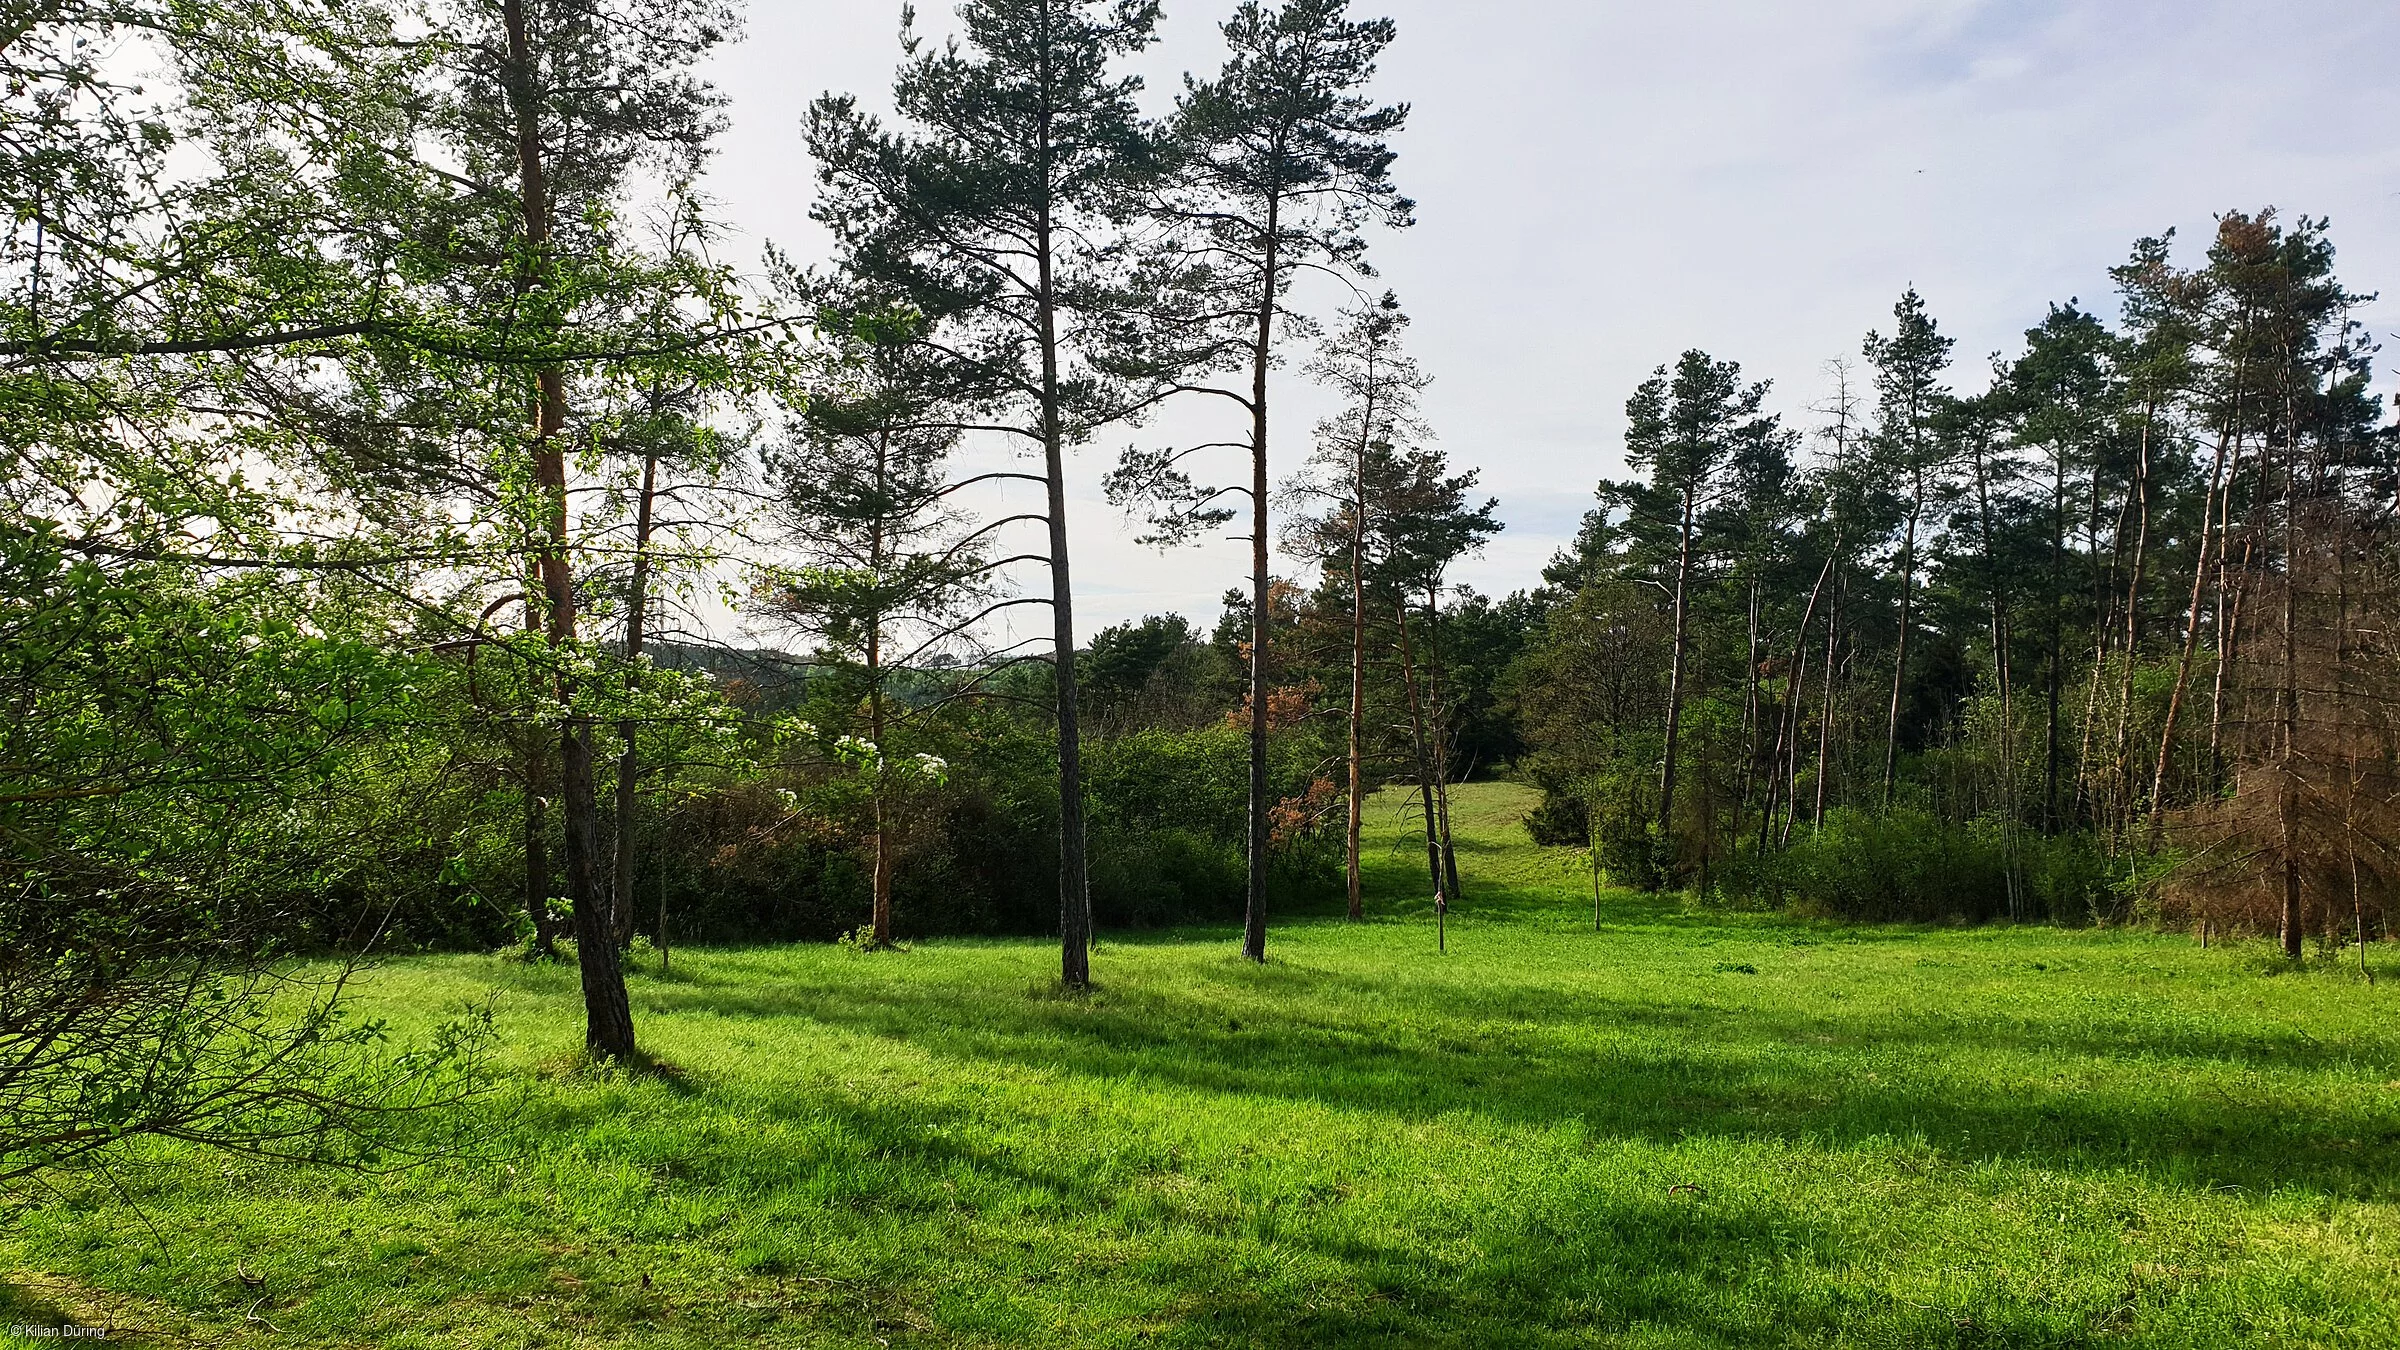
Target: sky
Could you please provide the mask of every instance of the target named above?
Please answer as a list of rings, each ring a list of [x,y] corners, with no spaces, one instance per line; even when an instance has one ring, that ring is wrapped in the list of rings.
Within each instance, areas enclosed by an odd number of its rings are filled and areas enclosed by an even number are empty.
[[[2076,297],[2114,313],[2107,272],[2143,236],[2176,229],[2183,259],[2196,260],[2220,212],[2265,207],[2327,217],[2351,288],[2391,294],[2358,315],[2381,341],[2400,328],[2400,47],[2400,4],[2382,0],[1352,0],[1355,14],[1391,16],[1399,29],[1374,93],[1412,106],[1394,176],[1418,205],[1416,227],[1375,237],[1373,263],[1415,319],[1409,345],[1435,380],[1424,410],[1454,462],[1478,469],[1508,528],[1457,579],[1494,595],[1536,584],[1541,565],[1572,536],[1599,479],[1620,475],[1624,400],[1652,369],[1697,346],[1774,385],[1771,403],[1793,426],[1814,427],[1831,359],[1851,357],[1911,284],[1958,343],[1957,387],[1973,390],[2049,304]],[[806,217],[814,183],[798,128],[810,98],[837,90],[882,108],[898,55],[898,0],[753,0],[745,39],[718,58],[711,75],[731,100],[731,128],[710,185],[741,240],[821,259],[827,241]],[[1208,411],[1193,409],[1082,449],[1069,470],[1080,630],[1173,610],[1207,624],[1247,569],[1247,546],[1230,540],[1161,555],[1099,494],[1099,479],[1127,438],[1209,439]],[[1222,54],[1214,30],[1234,0],[1168,0],[1161,44],[1136,63],[1161,107],[1187,70],[1212,70]],[[1297,468],[1324,404],[1292,360],[1277,382],[1277,474]],[[923,0],[920,28],[944,32],[949,0]],[[1340,297],[1319,291],[1307,301],[1328,313]]]

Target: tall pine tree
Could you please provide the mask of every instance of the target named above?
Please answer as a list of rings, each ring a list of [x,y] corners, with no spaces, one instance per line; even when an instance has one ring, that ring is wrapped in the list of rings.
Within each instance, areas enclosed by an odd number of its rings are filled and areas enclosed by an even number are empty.
[[[1253,633],[1249,645],[1249,829],[1244,956],[1265,960],[1268,851],[1272,800],[1268,784],[1268,588],[1271,580],[1270,483],[1270,379],[1292,282],[1302,270],[1332,266],[1363,270],[1365,243],[1358,230],[1372,219],[1394,228],[1409,224],[1411,207],[1388,178],[1394,155],[1386,139],[1406,121],[1405,106],[1376,107],[1363,93],[1395,31],[1389,20],[1351,21],[1346,0],[1246,0],[1220,28],[1230,55],[1216,79],[1189,83],[1174,120],[1180,170],[1171,213],[1193,234],[1187,282],[1200,292],[1199,311],[1230,337],[1229,352],[1248,375],[1246,390],[1221,390],[1249,415],[1249,487]]]
[[[1046,501],[1060,794],[1059,884],[1062,980],[1071,988],[1088,985],[1091,931],[1065,455],[1097,429],[1149,407],[1156,392],[1126,379],[1118,318],[1132,308],[1130,251],[1118,224],[1134,213],[1155,181],[1154,137],[1134,104],[1141,82],[1116,67],[1152,42],[1159,15],[1157,0],[969,0],[958,9],[964,39],[933,49],[904,28],[905,58],[893,92],[907,132],[888,130],[846,96],[825,96],[811,108],[806,135],[823,191],[813,214],[836,234],[843,265],[858,281],[904,298],[936,325],[937,340],[959,363],[958,383],[981,391],[995,428],[1039,454]]]

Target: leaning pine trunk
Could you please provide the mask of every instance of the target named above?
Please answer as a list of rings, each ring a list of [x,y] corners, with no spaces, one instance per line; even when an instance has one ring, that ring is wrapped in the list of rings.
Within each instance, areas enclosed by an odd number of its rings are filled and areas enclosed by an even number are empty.
[[[1795,636],[1785,707],[1779,712],[1775,750],[1768,777],[1768,796],[1761,815],[1758,846],[1761,857],[1767,852],[1779,798],[1787,776],[1796,780],[1797,745],[1801,702],[1806,682],[1806,641],[1827,581],[1831,575],[1841,542],[1837,534],[1834,547],[1812,589]],[[1789,820],[1797,812],[1796,785],[1794,780],[1784,835],[1788,838]]]
[[[2142,587],[2147,566],[2151,523],[2150,474],[2153,429],[2157,411],[2154,399],[2146,408],[2138,449],[2135,481],[2137,512],[2136,537],[2125,604],[2125,643],[2118,702],[2118,721],[2113,774],[2122,798],[2112,828],[2119,843],[2130,837],[2133,819],[2140,808],[2133,764],[2134,681],[2141,636],[2140,621]]]
[[[2100,719],[2103,679],[2115,630],[2116,569],[2123,552],[2124,525],[2131,508],[2130,498],[2120,511],[2112,536],[2112,549],[2105,565],[2101,562],[2097,543],[2102,505],[2101,469],[2095,463],[2090,494],[2090,510],[2087,520],[2087,550],[2093,561],[2094,591],[2094,653],[2076,760],[2076,810],[2079,818],[2094,825],[2104,821],[2107,811],[2094,775],[2094,741]]]
[[[2244,551],[2240,565],[2229,574],[2232,500],[2239,481],[2244,448],[2242,440],[2236,439],[2224,493],[2219,502],[2215,621],[2217,632],[2217,646],[2205,764],[2207,788],[2212,792],[2224,782],[2223,741],[2226,681],[2239,656],[2242,614],[2254,555],[2258,544],[2255,522],[2245,525]],[[2271,443],[2261,446],[2258,474],[2262,499],[2265,494]]]
[[[2218,540],[2215,551],[2222,552],[2222,534],[2213,528],[2218,493],[2223,485],[2230,437],[2229,428],[2217,442],[2208,494],[2205,499],[2200,540],[2195,564],[2183,646],[2166,711],[2150,789],[2147,848],[2155,853],[2161,839],[2174,740],[2190,681],[2201,633],[2201,614],[2212,553],[2212,537]]]

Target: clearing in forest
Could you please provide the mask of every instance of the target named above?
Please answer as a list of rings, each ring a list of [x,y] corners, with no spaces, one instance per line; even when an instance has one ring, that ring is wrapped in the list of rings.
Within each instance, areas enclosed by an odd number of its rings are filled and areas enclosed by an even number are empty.
[[[1440,957],[1394,796],[1378,799],[1370,923],[1313,918],[1276,927],[1263,969],[1239,960],[1232,930],[1104,937],[1088,997],[1058,994],[1056,946],[1040,941],[935,941],[890,954],[817,947],[695,951],[631,977],[645,1043],[672,1073],[595,1078],[570,1067],[582,1033],[574,971],[462,956],[396,961],[374,977],[370,1000],[403,1031],[493,990],[512,1068],[482,1154],[390,1177],[295,1173],[154,1148],[111,1176],[59,1177],[0,1230],[14,1289],[0,1322],[138,1326],[168,1344],[359,1346],[881,1345],[2382,1346],[2400,1343],[2400,1046],[2391,993],[2336,969],[2282,970],[2259,944],[2207,951],[2180,937],[2125,931],[1860,929],[1610,894],[1597,933],[1576,859],[1524,843],[1522,789],[1476,784],[1457,793],[1468,891]]]

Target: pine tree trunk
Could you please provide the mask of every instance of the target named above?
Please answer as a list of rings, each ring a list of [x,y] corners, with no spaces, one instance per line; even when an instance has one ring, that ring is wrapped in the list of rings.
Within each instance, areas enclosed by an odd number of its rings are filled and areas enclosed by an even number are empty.
[[[619,944],[631,941],[633,922],[639,768],[636,721],[628,717],[618,724],[623,747],[617,766],[611,895],[614,933]],[[639,685],[638,666],[646,638],[647,585],[654,518],[658,456],[646,456],[637,512],[636,547],[629,589],[624,655],[629,693]]]
[[[1682,705],[1688,657],[1689,627],[1688,592],[1696,524],[1696,486],[1687,484],[1683,496],[1683,515],[1673,599],[1673,625],[1658,825],[1658,845],[1663,863],[1662,873],[1670,877],[1675,870],[1676,851],[1674,845],[1673,816],[1677,784]]]
[[[2225,756],[2223,742],[2228,682],[2241,656],[2243,645],[2243,624],[2258,541],[2251,528],[2246,528],[2241,564],[2228,571],[2221,557],[2217,623],[2219,630],[2217,667],[2214,673],[2206,761],[2209,770],[2208,785],[2212,791],[2224,781]]]
[[[2008,912],[2012,921],[2023,918],[2018,873],[2018,808],[2016,799],[2013,702],[2006,603],[2000,579],[1990,498],[1987,446],[1980,435],[1974,440],[1974,468],[1982,551],[1989,570],[1989,631],[2000,703],[2000,742],[2003,845]]]
[[[1788,777],[1790,809],[1787,813],[1784,838],[1788,839],[1790,817],[1797,811],[1797,743],[1800,721],[1800,708],[1806,682],[1807,637],[1834,564],[1834,556],[1830,554],[1811,592],[1795,635],[1787,697],[1778,719],[1777,739],[1769,777],[1768,797],[1761,815],[1758,848],[1762,856],[1768,851],[1779,796]],[[1837,536],[1835,550],[1840,549]]]
[[[1754,574],[1748,587],[1744,716],[1744,755],[1742,779],[1731,831],[1737,846],[1744,829],[1744,814],[1757,787],[1760,735],[1763,719],[1759,676],[1760,620],[1760,587]],[[1762,812],[1762,837],[1764,832]]]
[[[888,796],[888,751],[885,743],[888,731],[881,667],[881,630],[879,619],[870,635],[868,655],[870,734],[877,751],[872,801],[873,845],[871,884],[871,916],[873,944],[879,948],[889,948],[895,941],[893,919],[893,863]]]
[[[2113,774],[2120,800],[2118,812],[2112,817],[2112,833],[2120,843],[2130,836],[2134,815],[2140,810],[2133,760],[2134,683],[2141,636],[2140,620],[2142,587],[2146,573],[2152,515],[2150,487],[2153,430],[2157,413],[2156,402],[2146,404],[2135,466],[2136,539],[2125,603],[2125,629]]]
[[[556,691],[564,716],[561,731],[561,803],[567,888],[573,910],[587,1020],[587,1048],[597,1057],[619,1060],[635,1054],[635,1040],[628,999],[599,876],[597,804],[590,725],[573,711],[573,685],[562,671]],[[567,483],[562,441],[567,410],[563,369],[551,366],[538,369],[533,450],[534,479],[545,514],[543,552],[537,561],[548,613],[548,638],[562,661],[576,640],[577,610],[568,548]],[[529,267],[538,269],[549,244],[549,204],[533,81],[533,65],[522,0],[502,0],[510,69],[509,94],[516,126],[521,205]],[[528,293],[543,282],[538,273],[520,277],[520,290]]]
[[[1273,321],[1278,305],[1277,200],[1269,198],[1263,277],[1252,355],[1250,408],[1252,415],[1252,623],[1248,763],[1249,787],[1246,907],[1242,955],[1254,962],[1265,961],[1271,799],[1268,767],[1271,550],[1269,528],[1268,378],[1273,349]]]
[[[1350,692],[1347,733],[1348,796],[1346,830],[1346,874],[1348,917],[1353,920],[1363,919],[1361,852],[1363,825],[1363,744],[1366,620],[1363,576],[1365,526],[1364,435],[1360,454],[1354,462],[1351,547],[1350,552],[1351,611]],[[1371,426],[1371,414],[1364,423]]]
[[[2230,426],[2221,433],[2216,446],[2208,494],[2204,501],[2202,527],[2195,564],[2183,646],[2166,712],[2150,790],[2147,848],[2154,853],[2160,842],[2167,799],[2167,780],[2171,767],[2173,743],[2189,686],[2200,640],[2202,607],[2212,554],[2212,537],[2217,541],[2215,551],[2222,551],[2222,535],[2213,528],[2218,496],[2223,484],[2231,435]]]
[[[2279,767],[2278,819],[2282,891],[2279,928],[2282,950],[2287,957],[2297,959],[2302,955],[2302,885],[2296,825],[2297,789],[2294,767],[2287,751]],[[2293,692],[2287,687],[2284,693],[2287,700]]]
[[[2296,742],[2299,724],[2298,575],[2301,565],[2299,518],[2300,508],[2297,416],[2287,382],[2286,461],[2284,479],[2284,573],[2282,593],[2282,672],[2280,707],[2279,805],[2283,878],[2281,934],[2285,956],[2297,959],[2301,955],[2304,926],[2299,848],[2296,825],[2299,785],[2300,750]]]
[[[1920,473],[1907,523],[1902,552],[1902,592],[1883,772],[1882,799],[1884,808],[1888,813],[1893,803],[1896,784],[1897,738],[1901,717],[1912,623],[1916,561],[1915,547],[1924,494]]]
[[[2051,573],[2045,750],[2045,775],[2042,823],[2045,833],[2057,832],[2061,825],[2058,801],[2062,768],[2060,725],[2064,684],[2065,568],[2066,507],[2065,496],[2065,452],[2062,446],[2054,452],[2053,512],[2053,552]]]
[[[892,907],[893,866],[888,797],[889,732],[884,687],[885,678],[883,612],[871,614],[867,633],[866,670],[868,685],[870,739],[875,748],[872,806],[871,920],[873,944],[880,949],[895,944]],[[880,584],[890,565],[882,517],[871,522],[868,533],[868,568]],[[886,430],[877,437],[875,466],[877,497],[886,502],[893,500],[890,479],[891,432]]]
[[[636,1047],[628,997],[599,872],[598,805],[589,719],[572,713],[574,686],[563,670],[557,680],[557,699],[566,712],[560,733],[561,803],[567,893],[573,914],[587,1021],[587,1047],[594,1056],[615,1061],[633,1056]],[[562,374],[553,370],[540,372],[541,429],[535,455],[535,476],[550,518],[541,570],[549,613],[548,641],[562,660],[576,641],[576,606],[567,548],[565,467],[558,439],[565,412]]]
[[[2346,734],[2353,725],[2350,706],[2351,670],[2350,661],[2351,621],[2350,611],[2351,501],[2350,475],[2345,464],[2331,498],[2336,515],[2335,568],[2337,593],[2334,664],[2331,692],[2334,707],[2332,722]],[[2363,898],[2356,820],[2361,784],[2361,751],[2351,743],[2343,751],[2344,788],[2343,819],[2345,854],[2350,878],[2354,941],[2357,946],[2360,973],[2371,988],[2373,983],[2364,945]],[[2327,457],[2330,463],[2344,466],[2340,445],[2336,444]],[[2334,924],[2329,905],[2326,926],[2329,935]]]
[[[1762,821],[1762,853],[1767,848],[1766,831],[1772,830],[1777,851],[1786,848],[1799,811],[1799,801],[1800,739],[1807,680],[1810,674],[1804,629],[1796,645],[1789,699],[1775,771],[1775,790],[1781,794],[1780,827],[1776,826],[1776,797],[1771,793],[1769,801],[1770,810]]]
[[[1434,769],[1428,746],[1425,711],[1420,697],[1408,620],[1409,602],[1404,594],[1397,603],[1398,638],[1404,685],[1407,693],[1424,823],[1430,883],[1438,897],[1445,894],[1438,817],[1434,793]]]
[[[1085,806],[1083,795],[1076,659],[1064,478],[1064,431],[1059,406],[1060,374],[1052,286],[1049,224],[1044,220],[1039,263],[1041,295],[1040,339],[1043,370],[1043,433],[1052,591],[1054,670],[1057,714],[1060,809],[1059,869],[1062,982],[1073,990],[1090,986],[1089,953],[1093,935],[1086,858]]]
[[[1453,906],[1459,902],[1462,892],[1456,863],[1448,800],[1450,729],[1440,699],[1440,659],[1437,584],[1429,587],[1428,603],[1426,685],[1428,722],[1431,735],[1436,804],[1438,811],[1441,862],[1447,897]]]
[[[2094,742],[2100,719],[2101,695],[2115,623],[2116,570],[2122,555],[2124,524],[2131,502],[2122,507],[2112,537],[2112,548],[2105,567],[2100,560],[2098,536],[2102,507],[2102,473],[2095,461],[2090,488],[2087,521],[2087,550],[2093,562],[2094,652],[2076,762],[2076,815],[2084,823],[2097,824],[2108,814],[2094,772]]]
[[[2217,630],[2217,661],[2212,684],[2210,723],[2206,747],[2207,787],[2213,792],[2224,780],[2223,731],[2226,682],[2240,646],[2240,618],[2257,541],[2255,521],[2245,525],[2244,553],[2238,568],[2231,566],[2230,544],[2232,500],[2243,460],[2244,442],[2237,436],[2224,494],[2220,498],[2217,528],[2220,541],[2217,560],[2214,622]],[[2262,501],[2265,495],[2271,444],[2262,445],[2258,474]]]
[[[1822,675],[1823,690],[1816,758],[1812,814],[1812,831],[1822,829],[1828,802],[1831,755],[1831,738],[1836,709],[1837,654],[1844,595],[1846,591],[1846,574],[1837,573],[1835,584],[1835,603],[1829,614],[1824,667]]]
[[[1043,447],[1053,626],[1053,656],[1060,798],[1059,873],[1062,984],[1073,991],[1090,987],[1089,955],[1094,936],[1088,883],[1086,819],[1081,760],[1079,698],[1064,467],[1065,433],[1055,270],[1056,224],[1051,199],[1055,127],[1046,105],[1040,117],[1036,155],[1043,193],[1032,240],[1036,257],[1035,326],[1041,364],[1039,395],[1040,437]]]

